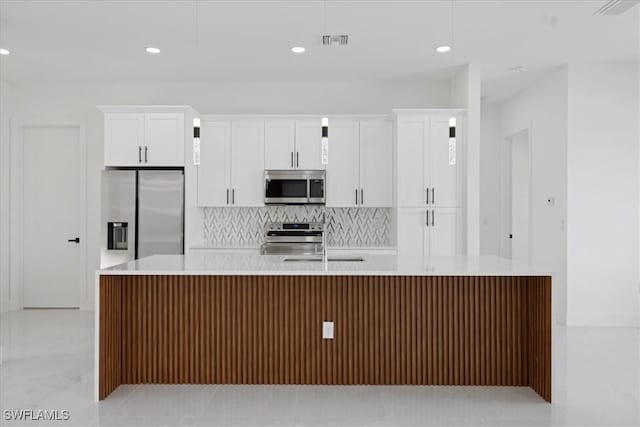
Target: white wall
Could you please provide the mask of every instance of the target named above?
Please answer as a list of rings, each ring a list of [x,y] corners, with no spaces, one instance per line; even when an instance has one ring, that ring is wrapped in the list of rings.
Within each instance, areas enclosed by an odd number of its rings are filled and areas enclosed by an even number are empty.
[[[620,64],[571,64],[569,68],[568,188],[567,271],[568,323],[574,325],[609,325],[640,326],[638,303],[640,280],[639,250],[640,232],[638,223],[640,202],[638,97],[639,85],[637,66]]]
[[[11,116],[81,119],[87,123],[87,232],[86,240],[88,247],[87,283],[89,296],[82,306],[86,308],[92,308],[94,271],[99,267],[100,228],[100,172],[103,162],[103,117],[95,105],[126,104],[175,104],[191,105],[202,114],[229,113],[254,113],[339,114],[360,113],[364,114],[391,113],[391,108],[429,108],[448,107],[450,103],[450,87],[448,81],[434,82],[419,80],[355,83],[243,84],[218,84],[92,85],[79,83],[74,85],[11,85]],[[8,171],[3,162],[2,175],[2,189],[8,188]],[[3,153],[8,151],[8,138],[2,140]],[[17,283],[11,283],[13,296],[17,294],[19,288]],[[12,309],[19,308],[15,298],[10,301]],[[2,198],[7,197],[8,191],[2,191]],[[4,234],[2,240],[4,246],[6,241]],[[3,103],[5,89],[3,85]]]
[[[505,243],[509,231],[502,228],[506,207],[500,199],[505,175],[502,163],[503,151],[506,138],[524,130],[529,130],[531,153],[531,222],[531,263],[554,274],[553,293],[553,310],[556,321],[564,323],[566,316],[566,237],[565,233],[566,215],[566,156],[567,134],[567,68],[561,68],[551,73],[497,106],[484,107],[483,115],[481,168],[482,174],[480,197],[483,202],[482,217],[487,219],[488,226],[482,228],[482,248],[489,253]],[[548,197],[555,198],[555,206],[548,206],[546,202]]]
[[[479,255],[480,251],[480,144],[481,86],[481,70],[475,63],[466,66],[451,79],[451,107],[465,109],[467,113],[466,124],[466,181],[465,185],[466,197],[466,251],[468,255]]]
[[[500,158],[500,148],[503,137],[501,133],[501,110],[498,104],[483,104],[481,114],[480,168],[480,254],[485,255],[500,255],[500,170],[497,166]]]
[[[9,198],[10,194],[9,190],[10,156],[9,146],[11,106],[11,87],[5,82],[0,82],[0,312],[6,311],[9,307],[9,221],[10,213]]]

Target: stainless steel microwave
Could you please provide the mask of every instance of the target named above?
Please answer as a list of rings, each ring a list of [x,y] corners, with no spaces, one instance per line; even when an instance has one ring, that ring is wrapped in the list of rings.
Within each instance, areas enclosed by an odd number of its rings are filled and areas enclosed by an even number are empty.
[[[265,170],[264,175],[264,184],[265,204],[325,204],[325,170]]]

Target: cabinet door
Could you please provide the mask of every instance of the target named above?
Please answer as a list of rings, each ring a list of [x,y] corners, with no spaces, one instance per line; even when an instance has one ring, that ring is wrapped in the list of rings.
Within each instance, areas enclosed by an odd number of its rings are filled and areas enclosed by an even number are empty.
[[[198,180],[198,206],[204,207],[227,206],[230,196],[228,192],[230,188],[230,172],[231,158],[230,154],[231,142],[231,126],[229,122],[204,122],[201,126],[201,164],[197,166]]]
[[[426,188],[424,176],[424,163],[425,151],[424,149],[428,122],[424,119],[408,119],[397,121],[397,163],[399,166],[397,172],[397,201],[398,207],[418,207],[426,205]]]
[[[145,139],[147,151],[143,156],[145,161],[142,163],[146,166],[184,166],[184,139],[185,133],[184,114],[180,113],[146,113]]]
[[[295,135],[295,121],[274,121],[265,122],[264,151],[265,155],[264,166],[260,169],[274,169],[278,170],[287,169],[291,169],[294,167]]]
[[[264,173],[263,169],[264,161],[264,122],[260,121],[242,122],[232,122],[231,141],[231,202],[232,206],[249,207],[264,206]]]
[[[397,240],[397,250],[398,256],[417,256],[424,257],[427,253],[427,239],[426,212],[426,208],[399,208],[397,211],[398,229]]]
[[[393,177],[393,126],[391,121],[368,121],[360,123],[360,182],[361,194],[360,205],[367,207],[391,207],[393,203],[392,197]]]
[[[352,121],[332,121],[330,125],[329,142],[329,154],[326,175],[326,205],[330,207],[356,207],[356,192],[359,188],[359,136],[358,122]]]
[[[105,155],[104,162],[105,166],[141,166],[143,161],[144,139],[144,114],[140,113],[109,113],[105,115],[105,132],[104,151]]]
[[[312,120],[296,121],[294,164],[296,169],[309,170],[318,170],[326,168],[322,165],[321,152],[321,118]],[[331,123],[329,123],[329,145],[331,148]]]
[[[454,256],[463,254],[462,233],[462,209],[458,208],[437,208],[435,209],[429,209],[430,213],[429,240],[429,255],[434,256]]]
[[[439,207],[457,207],[461,206],[461,189],[462,181],[461,176],[462,167],[460,164],[461,157],[460,136],[456,140],[455,156],[450,157],[449,136],[449,116],[436,116],[431,118],[430,122],[430,126],[428,150],[427,156],[428,160],[427,172],[430,179],[428,183],[431,193],[430,204]],[[457,129],[458,137],[462,133]]]

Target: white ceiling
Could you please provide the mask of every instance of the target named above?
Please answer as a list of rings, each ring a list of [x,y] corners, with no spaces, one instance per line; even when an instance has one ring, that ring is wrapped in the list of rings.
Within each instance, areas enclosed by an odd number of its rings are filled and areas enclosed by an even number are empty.
[[[446,78],[459,66],[466,63],[482,64],[488,95],[498,97],[517,88],[549,69],[571,61],[638,61],[639,6],[620,16],[594,16],[593,12],[605,1],[520,0],[494,1],[487,0],[423,1],[384,0],[212,1],[53,1],[0,0],[0,46],[11,50],[11,55],[0,58],[0,78],[10,82],[64,81],[69,82],[232,82],[392,80],[412,78]],[[323,48],[320,37],[326,26],[326,33],[350,35],[349,47]],[[434,48],[440,44],[453,44],[454,50],[449,54],[436,54]],[[162,49],[161,55],[153,56],[144,53],[144,46],[156,46]],[[529,71],[516,75],[505,70],[525,63]],[[307,53],[293,56],[289,48],[295,45],[306,46]],[[453,9],[453,41],[450,35]]]

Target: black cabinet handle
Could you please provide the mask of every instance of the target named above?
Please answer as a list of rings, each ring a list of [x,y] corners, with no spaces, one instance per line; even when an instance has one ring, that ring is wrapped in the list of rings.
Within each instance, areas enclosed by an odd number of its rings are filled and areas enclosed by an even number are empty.
[[[296,152],[296,167],[299,167],[299,152]]]
[[[294,166],[294,154],[292,150],[291,155],[291,168],[295,167]]]
[[[235,189],[232,189],[232,204],[235,204]]]
[[[362,187],[360,190],[360,204],[363,205],[364,203],[364,195]]]
[[[67,241],[69,242],[80,243],[80,239],[81,238],[77,237],[73,239],[68,239]]]
[[[229,189],[227,189],[226,192],[226,203],[229,204]]]
[[[139,163],[142,163],[142,148],[141,146],[137,147],[139,148]]]
[[[435,225],[435,210],[432,210],[432,224],[431,224],[433,228]]]
[[[357,206],[358,203],[358,190],[356,187],[355,192],[355,202]]]
[[[145,147],[144,160],[146,164],[148,160],[148,148],[145,144]]]

